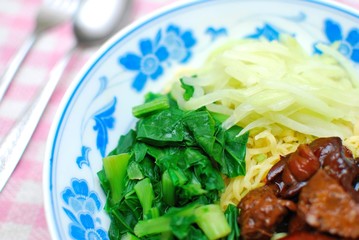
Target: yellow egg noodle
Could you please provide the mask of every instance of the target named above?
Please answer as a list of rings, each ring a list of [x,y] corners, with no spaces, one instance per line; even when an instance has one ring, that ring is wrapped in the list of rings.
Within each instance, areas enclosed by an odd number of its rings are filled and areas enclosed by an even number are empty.
[[[247,145],[246,166],[247,170],[246,175],[231,179],[227,181],[227,186],[224,193],[221,196],[221,208],[226,209],[227,205],[231,203],[237,205],[242,198],[250,191],[253,189],[264,185],[263,180],[273,165],[279,161],[281,155],[285,155],[296,150],[296,149],[300,143],[310,143],[313,139],[307,135],[298,133],[291,130],[284,131],[286,135],[275,137],[269,130],[265,130],[255,135],[251,135]]]
[[[188,71],[182,79],[185,84],[193,86],[194,92],[192,98],[187,101],[183,98],[184,91],[177,81],[172,88],[172,93],[181,108],[188,110],[193,110],[204,106],[210,111],[221,114],[227,117],[223,124],[223,128],[229,128],[236,124],[244,128],[240,134],[250,130],[250,137],[247,145],[246,164],[247,171],[245,176],[241,176],[231,179],[226,179],[227,188],[221,197],[221,205],[224,210],[229,203],[238,204],[245,194],[251,190],[264,184],[263,180],[272,166],[279,161],[280,157],[296,150],[297,146],[302,143],[309,143],[317,137],[339,136],[344,140],[344,144],[352,151],[355,157],[359,157],[359,79],[356,70],[350,62],[336,50],[336,44],[330,47],[322,45],[317,46],[324,53],[320,55],[309,55],[294,38],[287,36],[282,36],[280,41],[252,40],[240,40],[229,43],[215,51],[208,59],[203,68]]]

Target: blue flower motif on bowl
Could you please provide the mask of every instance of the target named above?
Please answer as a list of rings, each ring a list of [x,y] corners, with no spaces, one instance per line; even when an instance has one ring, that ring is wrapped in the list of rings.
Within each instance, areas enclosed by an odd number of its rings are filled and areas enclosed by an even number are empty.
[[[87,212],[93,214],[101,209],[101,202],[99,196],[94,192],[89,190],[87,182],[85,180],[81,180],[74,178],[71,183],[71,187],[66,187],[62,193],[62,197],[64,201],[70,208],[72,213]],[[73,217],[68,216],[72,219]]]
[[[129,52],[119,58],[117,62],[127,70],[138,72],[132,83],[132,87],[138,92],[142,91],[148,79],[152,80],[156,80],[165,72],[164,63],[171,63],[172,60],[182,64],[188,62],[192,55],[191,48],[196,44],[196,40],[190,30],[182,31],[179,26],[172,24],[167,27],[165,31],[160,29],[152,41],[150,38],[144,38],[139,41],[139,47],[140,53]]]
[[[106,149],[108,144],[108,130],[114,128],[115,122],[114,114],[116,109],[117,99],[115,96],[111,101],[99,110],[94,114],[93,118],[95,122],[95,126],[93,128],[97,133],[96,144],[97,148],[100,152],[102,157],[105,157],[106,153]],[[82,152],[84,156],[83,149],[82,151]]]
[[[80,240],[105,240],[109,239],[107,233],[101,228],[95,226],[95,222],[90,214],[80,214],[79,218],[79,222],[74,223],[70,224],[70,235],[73,239]]]
[[[212,43],[213,42],[218,38],[223,36],[227,36],[228,35],[228,31],[227,30],[225,27],[221,27],[217,28],[212,26],[210,26],[206,29],[205,33],[209,35],[211,39]]]
[[[330,43],[332,43],[339,42],[339,46],[338,50],[345,56],[353,61],[357,63],[359,63],[359,29],[357,28],[351,28],[345,38],[345,34],[342,29],[341,25],[337,22],[331,19],[326,19],[324,23],[324,31],[326,36]]]
[[[84,146],[82,146],[81,151],[81,156],[77,157],[76,161],[78,168],[82,168],[83,164],[84,165],[90,166],[89,158],[88,156],[89,152],[91,149],[91,148]]]
[[[132,87],[138,91],[142,90],[148,78],[155,80],[162,75],[163,71],[162,62],[168,59],[169,54],[167,50],[164,46],[157,46],[149,39],[144,39],[139,42],[140,55],[133,53],[128,53],[124,56],[119,58],[119,63],[129,70],[133,71],[137,71],[138,73],[133,82]]]
[[[261,38],[264,38],[270,41],[277,40],[279,39],[279,34],[280,36],[281,31],[275,27],[275,26],[268,23],[265,23],[263,27],[260,27],[256,28],[256,32],[255,33],[248,36],[246,37],[251,38],[257,39]]]
[[[196,40],[193,36],[192,31],[186,30],[188,31],[181,31],[180,27],[176,25],[172,24],[167,27],[163,41],[164,46],[165,46],[169,53],[170,58],[177,61],[181,63],[187,63],[191,56],[191,51],[190,49],[196,44]]]

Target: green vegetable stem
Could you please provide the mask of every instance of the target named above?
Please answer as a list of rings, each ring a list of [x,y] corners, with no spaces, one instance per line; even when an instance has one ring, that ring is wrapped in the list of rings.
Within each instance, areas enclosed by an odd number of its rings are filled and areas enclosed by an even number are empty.
[[[168,204],[170,206],[174,206],[175,202],[175,187],[169,175],[168,170],[165,170],[162,175],[162,184],[163,198],[164,202]]]
[[[211,204],[209,205],[205,205],[200,207],[195,210],[196,222],[205,234],[210,240],[217,239],[227,236],[231,231],[231,229],[226,219],[224,214],[221,210],[219,206],[220,205]]]
[[[172,231],[175,236],[179,238],[182,238],[188,235],[191,230],[191,224],[196,223],[208,239],[219,239],[228,235],[231,231],[231,229],[224,214],[218,205],[214,204],[203,205],[191,204],[180,209],[173,209],[167,214],[158,218],[140,221],[137,224],[134,229],[136,236],[143,237],[147,235],[163,233]]]
[[[153,201],[154,197],[154,193],[153,190],[152,185],[149,178],[145,178],[137,183],[134,187],[134,189],[137,195],[143,210],[143,215],[146,216],[149,212],[152,206]]]
[[[110,184],[113,204],[114,203],[116,203],[120,201],[125,184],[125,176],[127,167],[129,160],[131,157],[131,155],[127,153],[123,153],[123,154],[114,155],[106,157],[103,160],[103,164],[105,172],[105,173]]]
[[[129,233],[124,234],[121,238],[121,240],[141,240],[139,238],[132,234],[128,232]]]
[[[134,116],[139,118],[151,113],[161,110],[167,109],[170,107],[168,99],[166,96],[160,96],[162,97],[155,98],[155,99],[145,103],[142,105],[137,106],[132,109],[132,112]]]

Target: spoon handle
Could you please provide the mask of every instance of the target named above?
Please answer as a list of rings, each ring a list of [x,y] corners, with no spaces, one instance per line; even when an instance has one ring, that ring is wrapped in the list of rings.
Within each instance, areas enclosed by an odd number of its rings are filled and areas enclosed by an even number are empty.
[[[10,177],[27,146],[35,130],[48,103],[56,87],[74,52],[77,47],[73,47],[55,66],[51,72],[50,71],[49,79],[36,99],[10,131],[6,137],[5,137],[0,146],[0,193]]]
[[[39,34],[35,32],[34,32],[27,38],[18,51],[14,56],[10,62],[4,73],[1,78],[0,85],[0,101],[2,100],[11,82],[15,76],[24,60],[28,54],[30,50],[35,43],[39,36]]]

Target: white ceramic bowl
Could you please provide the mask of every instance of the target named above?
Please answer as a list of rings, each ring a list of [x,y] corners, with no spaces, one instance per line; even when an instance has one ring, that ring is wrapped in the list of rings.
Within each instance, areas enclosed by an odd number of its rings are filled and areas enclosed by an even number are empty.
[[[100,187],[96,173],[102,168],[102,158],[116,146],[119,136],[127,132],[135,120],[131,114],[132,106],[140,104],[143,100],[143,95],[149,91],[160,91],[176,72],[185,67],[200,65],[210,50],[229,39],[249,37],[254,38],[264,37],[272,40],[277,38],[279,33],[293,34],[308,52],[313,52],[315,43],[321,42],[329,44],[335,41],[340,41],[340,51],[355,63],[359,63],[359,14],[354,10],[331,2],[319,0],[293,0],[289,1],[275,0],[196,0],[171,6],[129,26],[107,42],[77,77],[65,96],[53,125],[46,152],[44,171],[44,187],[46,214],[52,237],[58,239],[108,239],[107,234],[109,219],[104,210],[105,197]]]

